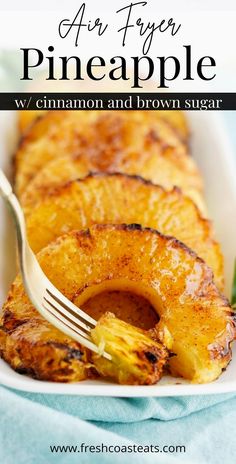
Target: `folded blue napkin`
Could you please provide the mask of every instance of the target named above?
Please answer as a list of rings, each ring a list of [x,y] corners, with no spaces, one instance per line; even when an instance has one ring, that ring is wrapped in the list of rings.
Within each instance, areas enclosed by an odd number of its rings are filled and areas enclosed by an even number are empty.
[[[236,394],[166,398],[155,399],[133,398],[133,399],[34,394],[14,391],[0,386],[0,464],[21,464],[82,463],[86,464],[103,463],[141,464],[149,463],[172,464],[234,464],[236,457]],[[73,450],[51,451],[53,446],[78,446]],[[163,451],[163,446],[171,446],[169,453]],[[175,446],[185,446],[185,451],[180,452]],[[159,448],[159,452],[151,450],[151,445]],[[80,447],[93,446],[85,452]],[[138,451],[138,445],[144,447]],[[108,446],[112,447],[108,453]]]

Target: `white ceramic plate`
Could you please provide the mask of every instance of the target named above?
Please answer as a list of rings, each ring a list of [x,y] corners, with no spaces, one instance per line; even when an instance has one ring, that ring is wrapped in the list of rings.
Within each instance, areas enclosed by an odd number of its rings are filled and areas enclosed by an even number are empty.
[[[214,221],[216,235],[222,246],[225,259],[226,294],[230,297],[232,282],[234,259],[236,255],[236,241],[235,237],[236,223],[236,184],[235,180],[236,168],[232,151],[220,115],[212,112],[188,112],[188,117],[192,131],[192,148],[193,156],[197,161],[205,180],[206,197],[210,215]],[[5,385],[16,389],[34,392],[47,393],[106,396],[140,397],[155,396],[169,396],[219,393],[236,391],[236,348],[234,348],[233,360],[226,371],[218,380],[209,384],[199,385],[193,385],[180,379],[165,377],[155,386],[124,386],[98,381],[84,381],[79,383],[69,384],[54,383],[34,380],[28,377],[15,373],[4,361],[0,359],[0,382]],[[4,300],[9,286],[15,274],[15,260],[13,227],[1,200],[0,202],[0,305]],[[10,155],[16,141],[15,118],[14,113],[2,112],[0,116],[0,163],[7,173],[10,173]]]

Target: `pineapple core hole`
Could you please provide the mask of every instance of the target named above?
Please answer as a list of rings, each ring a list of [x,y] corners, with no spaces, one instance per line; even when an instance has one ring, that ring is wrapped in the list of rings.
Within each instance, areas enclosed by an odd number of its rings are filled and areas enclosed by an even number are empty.
[[[153,328],[159,320],[159,318],[155,310],[149,301],[143,297],[127,291],[105,291],[94,296],[81,305],[81,308],[91,316],[97,320],[107,311],[114,313],[116,317],[130,324],[143,329],[146,330]]]

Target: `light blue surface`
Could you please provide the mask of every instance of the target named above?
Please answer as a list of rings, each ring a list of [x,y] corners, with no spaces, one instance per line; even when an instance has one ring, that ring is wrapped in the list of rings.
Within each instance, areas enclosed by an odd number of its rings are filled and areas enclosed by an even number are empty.
[[[1,458],[1,464],[12,464],[79,463],[145,463],[161,463],[222,464],[235,463],[235,450],[236,396],[226,395],[203,397],[148,399],[126,399],[70,397],[63,396],[15,393],[0,386]],[[78,445],[82,443],[93,445],[126,445],[135,444],[150,445],[185,445],[187,453],[163,454],[140,454],[136,453],[104,454],[87,453],[83,454],[50,453],[49,445]]]
[[[0,464],[16,464],[85,463],[134,463],[197,464],[233,464],[236,460],[236,395],[220,395],[200,397],[145,399],[86,398],[20,393],[0,387]],[[137,453],[105,453],[101,454],[91,453],[63,453],[51,454],[49,445],[78,445],[82,443],[93,445],[130,445],[134,444],[151,445],[185,445],[186,453],[165,454]],[[224,113],[224,115],[236,154],[236,113]]]

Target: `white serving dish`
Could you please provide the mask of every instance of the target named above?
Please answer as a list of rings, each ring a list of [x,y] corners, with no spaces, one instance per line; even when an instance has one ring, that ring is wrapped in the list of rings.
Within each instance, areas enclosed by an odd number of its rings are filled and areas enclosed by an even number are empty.
[[[203,175],[205,182],[206,197],[210,215],[213,219],[217,238],[221,242],[225,260],[226,294],[230,298],[234,263],[236,255],[236,241],[235,237],[236,223],[236,183],[235,179],[236,167],[234,158],[222,120],[221,115],[211,112],[189,112],[187,116],[189,120],[192,132],[192,154],[197,161]],[[160,396],[170,396],[219,393],[236,391],[236,348],[235,346],[233,359],[227,370],[217,381],[202,385],[194,385],[180,379],[165,377],[155,386],[124,386],[98,381],[87,381],[71,384],[66,384],[38,381],[16,373],[2,360],[0,360],[0,382],[4,385],[21,390],[44,393],[104,396],[137,397]],[[0,306],[3,302],[9,286],[15,274],[14,232],[12,224],[1,200],[0,201]],[[0,115],[0,165],[4,168],[5,172],[10,173],[10,154],[16,141],[15,114],[3,111]]]

